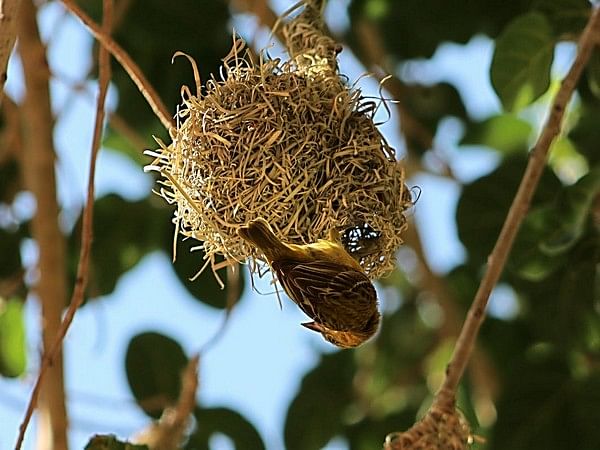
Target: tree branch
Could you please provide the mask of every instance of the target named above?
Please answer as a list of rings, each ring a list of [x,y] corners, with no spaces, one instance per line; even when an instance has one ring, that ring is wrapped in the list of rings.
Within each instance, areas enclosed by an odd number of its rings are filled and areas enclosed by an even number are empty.
[[[136,130],[122,117],[118,113],[113,111],[108,117],[108,124],[121,135],[138,151],[141,156],[143,151],[147,147],[147,143],[143,136]],[[69,77],[64,74],[53,71],[51,73],[53,78],[63,83],[70,90],[73,97],[78,94],[83,94],[87,100],[96,104],[96,98],[91,88],[88,84],[86,79],[80,80],[69,79]],[[66,109],[63,105],[63,109],[56,114],[59,119]],[[113,29],[116,27],[113,22]],[[130,0],[121,0],[125,2]],[[65,104],[70,103],[67,100]],[[115,8],[115,14],[117,12]]]
[[[415,253],[421,278],[418,286],[423,290],[431,292],[437,301],[444,314],[444,323],[439,327],[438,336],[443,339],[453,338],[459,334],[462,315],[459,311],[458,305],[449,288],[447,281],[432,270],[428,262],[422,245],[422,241],[414,221],[412,225],[408,227],[405,236],[405,244],[412,248]],[[476,389],[480,392],[484,392],[491,397],[497,390],[498,378],[489,355],[480,348],[475,347],[474,351],[476,356],[473,360],[470,367],[470,374]]]
[[[0,0],[0,106],[2,102],[4,87],[7,77],[7,68],[8,60],[11,54],[15,42],[17,30],[17,16],[19,9],[20,0]]]
[[[53,146],[53,121],[50,103],[49,76],[44,46],[40,39],[36,16],[36,8],[31,0],[22,0],[20,6],[18,26],[20,55],[23,63],[26,92],[22,107],[24,121],[23,172],[26,186],[36,198],[37,209],[31,225],[32,235],[36,241],[39,249],[38,271],[39,279],[35,288],[41,304],[43,352],[47,353],[51,347],[61,321],[61,314],[66,297],[65,260],[65,241],[58,224],[59,207],[57,202],[55,172],[55,152]],[[38,448],[67,449],[67,418],[65,404],[62,355],[59,350],[47,371],[46,383],[39,389],[39,421]],[[24,432],[23,425],[20,434]]]
[[[99,89],[93,138],[91,151],[90,168],[86,204],[83,214],[82,241],[75,285],[69,307],[61,323],[60,314],[64,300],[64,272],[61,277],[55,276],[63,280],[63,294],[57,303],[55,313],[57,321],[52,331],[44,334],[44,355],[38,375],[17,440],[16,449],[20,449],[30,419],[39,397],[41,407],[46,385],[42,383],[45,375],[50,386],[52,372],[57,368],[55,364],[60,358],[63,340],[78,308],[83,303],[89,270],[89,261],[93,231],[92,227],[93,221],[94,187],[95,171],[97,155],[99,149],[105,113],[104,108],[106,95],[110,79],[110,57],[107,49],[101,48],[99,54]],[[107,32],[111,32],[112,0],[103,0],[103,29]],[[55,270],[62,271],[65,266],[64,261],[64,239],[56,226],[56,241],[63,243],[63,257],[61,261],[56,261]],[[66,448],[66,413],[64,412],[60,416],[65,422],[62,428],[64,444],[60,443],[48,448],[57,449]],[[52,215],[44,218],[51,223],[57,223],[58,209],[56,203],[56,194],[53,193],[55,208]],[[64,411],[64,390],[61,383],[62,392],[60,400],[53,398],[54,402],[61,403]],[[53,158],[50,158],[52,176],[54,176]],[[51,441],[45,441],[41,433],[43,445],[49,445]],[[55,191],[55,182],[52,178],[51,191]],[[31,165],[33,161],[26,161],[25,170]],[[48,128],[49,136],[51,143],[52,129]],[[32,94],[30,86],[28,84],[28,97]],[[40,262],[40,271],[44,274],[44,268]],[[38,241],[40,246],[40,261],[41,257],[42,242]],[[28,0],[23,2],[34,7]],[[28,70],[24,63],[26,78]],[[52,117],[48,108],[48,118]],[[38,211],[40,206],[38,198]]]
[[[109,33],[105,31],[86,14],[83,11],[73,0],[61,0],[67,9],[81,20],[91,33],[101,44],[105,48],[110,52],[126,71],[141,93],[144,97],[156,116],[168,131],[174,127],[174,122],[170,113],[151,84],[146,78],[141,70],[126,52],[110,37]]]
[[[565,110],[581,74],[589,59],[593,49],[600,41],[600,8],[595,8],[580,38],[577,56],[569,72],[564,79],[552,104],[549,115],[535,146],[530,155],[528,164],[496,243],[488,259],[487,268],[469,311],[450,362],[447,367],[445,380],[440,392],[450,392],[454,394],[471,355],[479,329],[484,319],[485,309],[490,295],[502,272],[520,226],[529,208],[534,193],[544,168],[547,155],[551,144],[560,131]]]
[[[132,441],[137,444],[146,444],[150,450],[172,450],[180,447],[182,441],[184,440],[190,417],[193,412],[196,405],[196,395],[198,387],[198,376],[199,354],[190,359],[182,374],[182,385],[178,400],[174,406],[165,409],[159,421],[156,422],[136,436]]]

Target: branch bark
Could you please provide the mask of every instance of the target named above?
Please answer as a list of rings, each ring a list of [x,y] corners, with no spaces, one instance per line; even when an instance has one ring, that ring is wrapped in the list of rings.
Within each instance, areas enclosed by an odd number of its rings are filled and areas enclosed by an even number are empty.
[[[534,193],[544,168],[550,145],[560,132],[564,113],[568,103],[571,98],[581,74],[587,63],[595,46],[600,44],[600,9],[596,6],[579,40],[578,52],[570,70],[564,79],[551,107],[548,118],[530,155],[528,164],[496,243],[488,259],[487,267],[460,334],[452,357],[446,371],[446,377],[440,392],[455,394],[456,389],[471,355],[481,325],[485,317],[485,311],[490,295],[502,272],[520,226],[529,208]]]
[[[7,77],[7,68],[8,60],[11,54],[15,42],[17,30],[17,26],[16,26],[20,0],[0,0],[0,105],[1,105],[4,91],[4,87]]]
[[[95,22],[72,0],[63,0],[62,2],[69,11],[81,20],[91,33],[114,57],[118,61],[128,74],[148,103],[156,116],[161,122],[165,128],[169,131],[173,128],[175,124],[168,110],[153,87],[146,78],[141,70],[126,52],[111,38],[109,33],[104,30]]]
[[[55,162],[55,152],[53,146],[53,121],[50,103],[49,74],[46,58],[46,50],[40,38],[36,17],[37,10],[31,0],[23,0],[20,7],[18,24],[19,50],[23,65],[26,93],[22,106],[24,131],[23,166],[25,184],[36,198],[37,208],[32,224],[32,234],[38,245],[39,251],[38,269],[39,279],[35,288],[41,304],[42,318],[42,340],[44,353],[51,347],[61,321],[61,312],[66,300],[65,253],[65,241],[58,224],[59,208],[56,195]],[[67,450],[67,419],[63,378],[63,366],[62,355],[59,351],[48,369],[46,380],[39,393],[38,449]]]
[[[181,444],[184,440],[191,416],[196,405],[196,395],[199,383],[198,378],[199,355],[195,355],[188,363],[182,374],[182,387],[177,404],[164,410],[160,420],[156,422],[133,438],[132,443],[147,445],[150,450],[169,450],[180,448]]]

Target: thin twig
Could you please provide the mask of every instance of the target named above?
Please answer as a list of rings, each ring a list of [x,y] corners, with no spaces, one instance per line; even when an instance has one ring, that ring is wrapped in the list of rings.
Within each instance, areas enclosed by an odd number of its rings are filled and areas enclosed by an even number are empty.
[[[97,24],[72,0],[62,0],[65,7],[81,20],[99,42],[110,52],[126,71],[141,93],[144,97],[156,116],[168,131],[174,126],[174,122],[168,110],[151,84],[146,78],[141,70],[124,49],[121,48],[110,36],[109,32],[105,31]]]
[[[64,338],[79,306],[83,303],[85,290],[87,283],[89,271],[89,261],[93,232],[94,181],[97,155],[99,150],[105,113],[104,109],[106,96],[111,75],[110,68],[110,57],[107,49],[101,48],[99,54],[99,89],[93,138],[92,144],[86,204],[83,214],[82,235],[82,240],[76,280],[70,304],[60,325],[54,343],[51,348],[47,349],[42,359],[38,376],[31,395],[24,419],[20,427],[19,434],[15,448],[17,450],[21,448],[25,433],[36,405],[43,379],[46,372],[61,349]],[[112,0],[103,0],[103,29],[111,30]]]
[[[580,38],[577,55],[569,72],[564,79],[551,107],[549,115],[536,144],[530,155],[528,164],[497,241],[488,259],[487,268],[469,311],[450,362],[446,370],[446,376],[440,392],[450,392],[454,394],[468,362],[480,327],[484,319],[484,313],[489,297],[501,274],[520,226],[529,208],[534,193],[544,168],[548,151],[553,140],[560,132],[563,115],[581,74],[588,61],[594,47],[600,43],[600,8],[595,8]]]
[[[184,438],[189,423],[189,419],[196,405],[196,396],[199,384],[198,377],[199,355],[196,355],[191,358],[182,374],[182,380],[181,389],[177,403],[173,406],[165,409],[159,421],[154,423],[149,427],[136,436],[133,440],[136,444],[144,444],[153,450],[168,450],[179,448]]]
[[[143,151],[148,145],[142,135],[136,130],[121,116],[116,112],[112,111],[107,120],[109,125],[129,142],[141,155]],[[71,79],[65,74],[52,71],[53,78],[63,83],[66,87],[72,91],[71,94],[74,96],[78,94],[84,94],[86,99],[95,104],[96,99],[91,87],[89,85],[86,80],[79,80]],[[68,99],[63,105],[63,108],[57,113],[57,118],[64,114],[65,106],[69,101]]]

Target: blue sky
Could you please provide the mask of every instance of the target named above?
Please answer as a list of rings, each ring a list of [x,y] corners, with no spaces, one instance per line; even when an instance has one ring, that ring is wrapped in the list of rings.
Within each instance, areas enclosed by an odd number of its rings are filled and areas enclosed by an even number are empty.
[[[87,305],[78,312],[65,342],[68,405],[72,427],[70,437],[73,449],[82,448],[92,433],[115,433],[124,439],[147,425],[148,421],[135,405],[128,389],[123,365],[126,346],[132,336],[146,330],[160,331],[178,340],[189,354],[198,350],[220,324],[223,314],[192,300],[171,271],[169,257],[156,253],[150,255],[123,277],[112,295]],[[280,311],[275,295],[256,295],[248,286],[244,297],[233,312],[227,332],[219,343],[201,360],[199,401],[206,406],[229,406],[241,412],[256,425],[271,449],[283,448],[282,431],[288,404],[295,394],[304,373],[317,362],[319,352],[333,351],[320,337],[298,326],[304,317],[286,298]],[[60,200],[65,209],[62,219],[66,227],[72,223],[83,203],[95,107],[93,99],[86,95],[72,95],[72,91],[64,82],[52,81],[53,108],[59,115],[55,136],[58,159],[57,170]],[[403,74],[423,82],[451,81],[459,89],[470,113],[477,118],[483,118],[499,111],[499,105],[487,78],[493,43],[485,37],[476,37],[465,46],[446,44],[439,49],[431,61],[417,61],[403,68]],[[413,214],[422,234],[428,259],[435,270],[443,273],[462,261],[464,251],[456,236],[454,212],[460,189],[457,184],[432,175],[422,174],[409,181],[421,187],[421,195]],[[63,79],[80,80],[87,74],[92,39],[75,19],[65,16],[58,2],[51,2],[42,8],[41,27],[45,40],[54,29],[49,54],[50,68]],[[19,380],[0,380],[0,394],[5,401],[0,402],[0,448],[12,448],[36,370],[39,336],[37,302],[31,301],[27,303],[27,320],[31,366],[26,377]],[[142,198],[152,187],[151,177],[121,155],[104,149],[100,154],[97,172],[97,196],[117,192],[131,199]],[[492,152],[479,149],[457,150],[454,145],[463,133],[456,120],[446,119],[436,137],[462,181],[469,181],[492,169],[498,160]],[[248,16],[237,16],[232,24],[243,37],[252,38],[256,32],[260,42],[265,44],[269,33],[257,29],[254,20]],[[343,30],[349,19],[341,13],[348,0],[330,0],[326,15],[334,31]],[[9,68],[8,92],[18,101],[23,94],[19,61],[13,58]],[[341,53],[341,69],[354,81],[365,71],[348,49]],[[401,157],[403,146],[395,116],[381,128]],[[359,84],[366,95],[377,95],[379,85],[373,79],[362,78]],[[24,216],[31,215],[32,199],[23,194],[17,203]],[[25,449],[34,449],[35,427],[34,423],[27,435]],[[35,260],[35,245],[30,243],[22,249],[27,260]],[[225,438],[216,438],[213,443],[216,450],[231,448]],[[281,0],[274,3],[277,13],[287,9],[293,2]],[[260,292],[272,291],[267,278],[256,282]],[[114,108],[118,100],[116,92],[110,91],[108,106]],[[329,448],[344,448],[343,443],[335,441]],[[95,96],[95,85],[89,84],[90,90]],[[504,292],[500,298],[511,297]]]

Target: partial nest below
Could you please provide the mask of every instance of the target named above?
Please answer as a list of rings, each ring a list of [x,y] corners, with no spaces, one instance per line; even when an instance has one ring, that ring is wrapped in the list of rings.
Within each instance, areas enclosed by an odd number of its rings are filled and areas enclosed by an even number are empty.
[[[438,393],[433,403],[423,418],[414,424],[411,428],[404,432],[396,432],[389,434],[386,438],[383,450],[468,450],[474,442],[481,443],[485,442],[482,438],[471,433],[470,427],[460,411],[456,407],[454,394],[448,390],[443,390]]]
[[[405,212],[411,205],[411,196],[404,183],[403,169],[396,160],[394,153],[373,122],[376,103],[362,98],[359,90],[348,87],[338,73],[336,60],[308,52],[290,61],[270,60],[252,57],[241,40],[236,40],[230,54],[225,58],[220,79],[209,79],[202,94],[198,85],[196,96],[183,87],[183,105],[178,114],[179,127],[172,132],[173,141],[153,153],[156,158],[150,168],[159,171],[163,176],[160,194],[176,207],[174,219],[179,233],[201,241],[206,256],[215,264],[216,255],[225,255],[226,262],[241,261],[250,256],[260,257],[237,234],[237,229],[251,220],[263,217],[285,242],[303,244],[327,237],[330,229],[337,228],[348,251],[357,258],[370,278],[378,278],[393,269],[396,251],[402,242],[400,235],[406,226]]]

